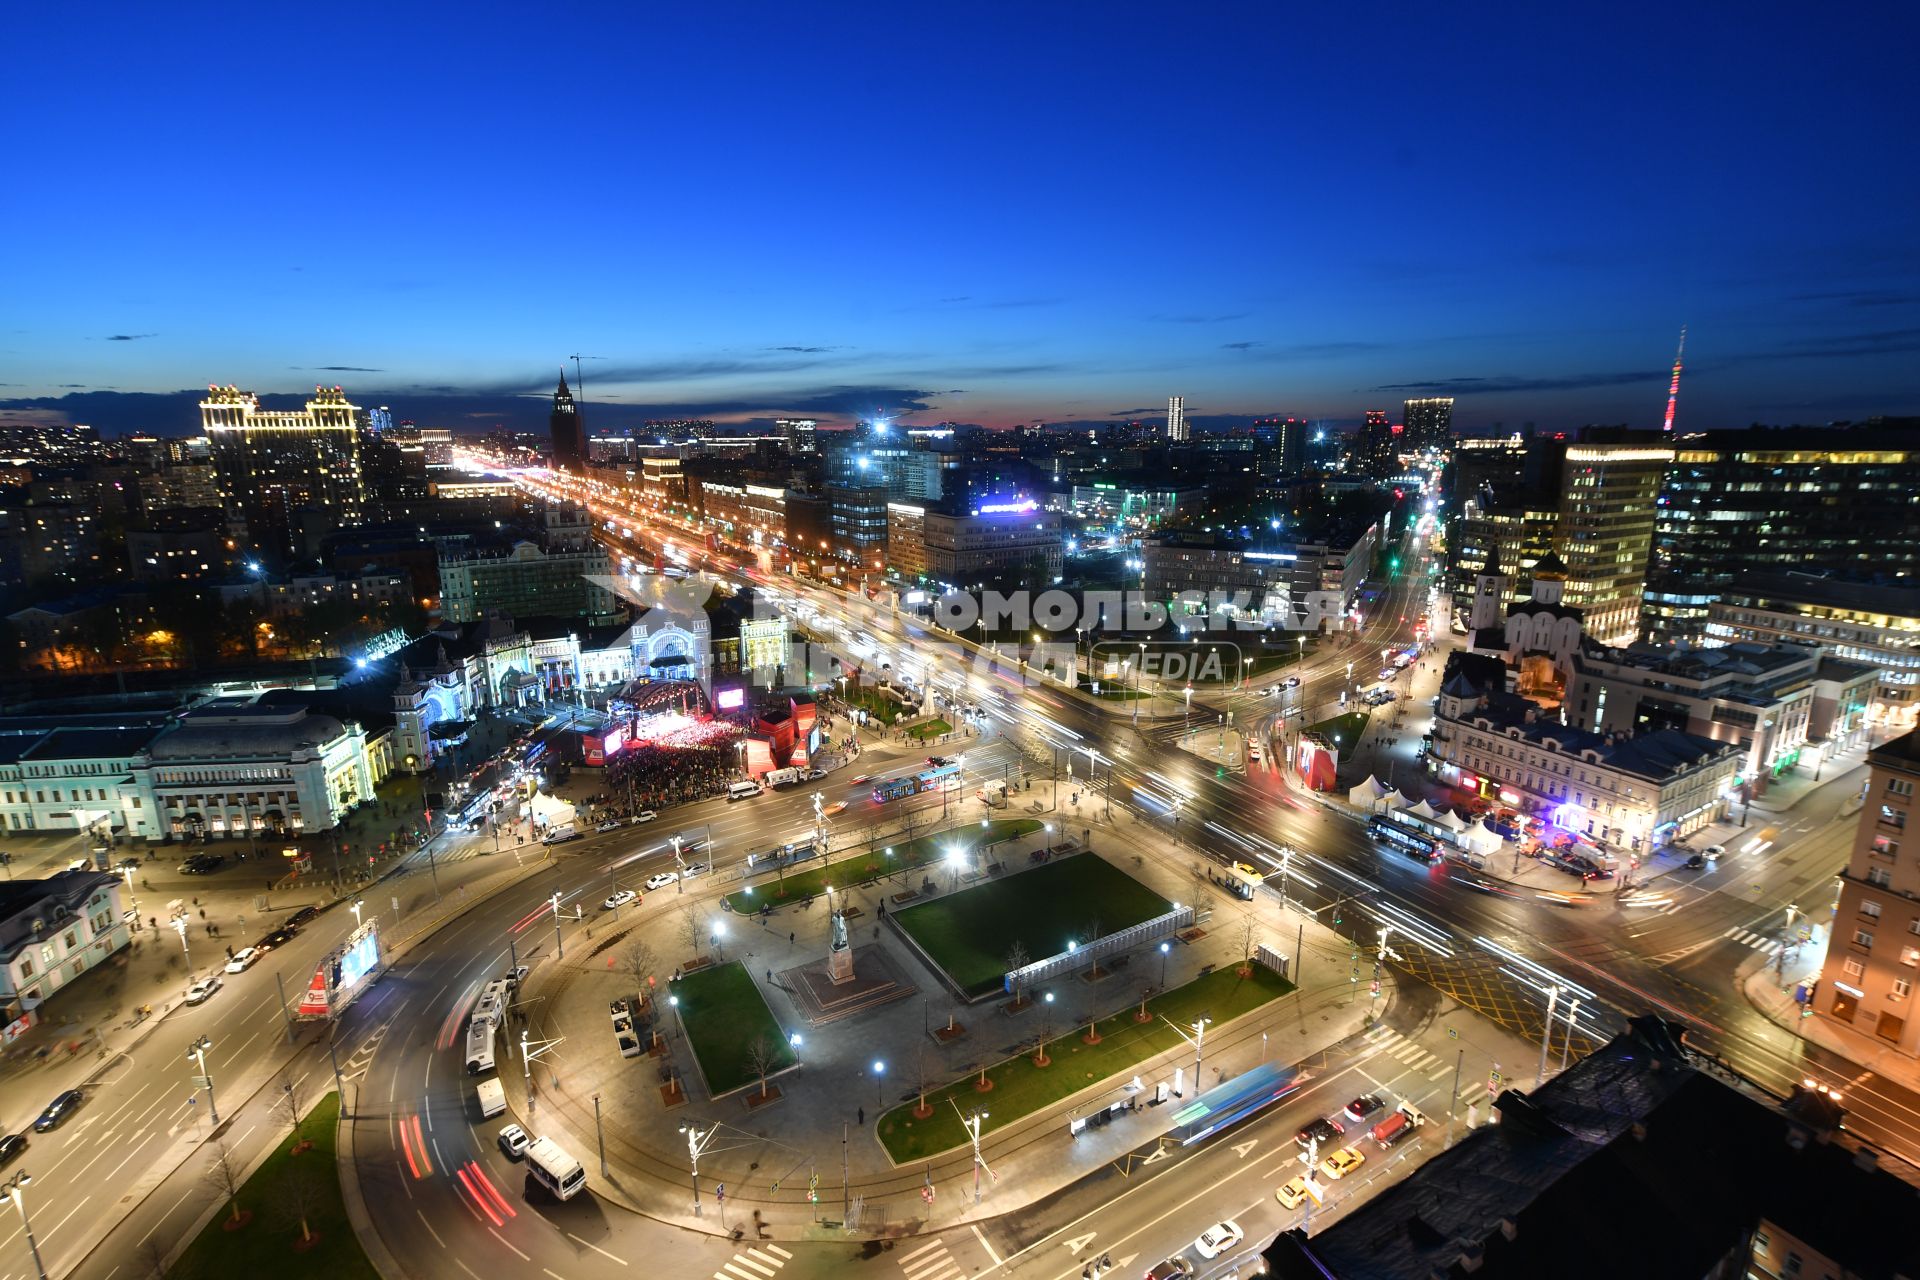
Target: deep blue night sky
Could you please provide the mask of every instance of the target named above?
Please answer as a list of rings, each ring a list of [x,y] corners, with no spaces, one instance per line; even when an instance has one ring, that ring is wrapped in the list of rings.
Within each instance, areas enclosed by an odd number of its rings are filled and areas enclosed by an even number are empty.
[[[1605,28],[1544,5],[1483,18],[1464,6],[1323,6],[1278,17],[1261,6],[965,6],[943,21],[924,6],[441,6],[386,5],[200,7],[12,13],[9,70],[0,418],[63,414],[110,429],[190,427],[192,396],[128,397],[232,381],[268,393],[327,383],[442,426],[535,420],[565,355],[586,353],[591,426],[690,413],[724,417],[881,412],[987,423],[1158,415],[1176,391],[1196,417],[1279,412],[1347,420],[1415,393],[1452,391],[1464,424],[1658,423],[1678,328],[1690,326],[1683,428],[1920,412],[1920,178],[1909,62],[1919,33],[1911,6],[1607,6]]]

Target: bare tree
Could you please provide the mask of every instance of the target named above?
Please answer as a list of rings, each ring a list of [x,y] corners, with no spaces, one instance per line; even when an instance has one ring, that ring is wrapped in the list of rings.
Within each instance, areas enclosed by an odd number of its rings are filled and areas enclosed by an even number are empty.
[[[681,908],[680,928],[679,933],[695,957],[699,956],[703,938],[702,926],[695,907],[690,904]]]
[[[1240,973],[1244,977],[1251,973],[1252,959],[1254,952],[1257,923],[1252,913],[1248,912],[1244,917],[1242,933]]]
[[[224,1139],[217,1139],[211,1152],[209,1166],[203,1175],[206,1182],[215,1189],[230,1203],[230,1219],[236,1223],[243,1221],[242,1212],[238,1202],[238,1194],[245,1182],[244,1172],[233,1156]]]
[[[902,811],[900,821],[903,842],[907,848],[909,857],[912,855],[916,834],[924,825],[922,812],[909,808]]]
[[[298,1225],[302,1242],[312,1241],[315,1237],[309,1221],[324,1206],[324,1198],[317,1171],[300,1164],[293,1164],[286,1169],[276,1187],[277,1204],[285,1220]]]
[[[139,1246],[136,1254],[141,1272],[146,1280],[167,1280],[168,1273],[166,1244],[150,1237]]]
[[[757,1037],[749,1046],[747,1053],[747,1063],[760,1080],[760,1096],[764,1099],[768,1093],[768,1075],[779,1061],[776,1049],[765,1035]]]
[[[646,941],[637,939],[624,948],[619,957],[620,970],[632,980],[637,991],[644,994],[649,990],[649,983],[659,965],[658,956]]]
[[[1014,976],[1014,999],[1016,1004],[1021,1001],[1020,979],[1017,975],[1029,962],[1030,958],[1022,941],[1014,940],[1004,958],[1008,973]]]
[[[916,1045],[914,1061],[917,1090],[919,1097],[914,1113],[916,1118],[925,1119],[932,1113],[926,1099],[929,1075],[928,1058],[925,1045]]]
[[[296,1147],[301,1140],[301,1131],[306,1113],[306,1100],[299,1082],[289,1073],[283,1073],[280,1080],[280,1095],[274,1104],[275,1110],[289,1122]]]
[[[1089,946],[1103,936],[1103,924],[1099,917],[1096,915],[1089,918],[1084,926]],[[1101,972],[1098,956],[1094,955],[1091,959],[1089,970],[1090,975],[1098,976]]]

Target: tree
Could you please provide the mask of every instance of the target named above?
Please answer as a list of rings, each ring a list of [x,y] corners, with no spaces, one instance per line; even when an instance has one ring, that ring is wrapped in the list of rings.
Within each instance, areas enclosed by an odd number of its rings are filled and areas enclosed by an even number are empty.
[[[1014,975],[1014,1000],[1017,1005],[1022,999],[1018,974],[1029,962],[1029,957],[1026,949],[1021,941],[1015,939],[1004,958],[1008,974]]]
[[[236,1227],[244,1224],[252,1215],[243,1213],[238,1202],[238,1194],[245,1182],[244,1171],[237,1162],[224,1139],[217,1139],[210,1154],[209,1166],[203,1175],[206,1182],[220,1193],[230,1204],[230,1223]]]
[[[301,1130],[306,1112],[304,1092],[299,1083],[290,1073],[283,1073],[280,1079],[280,1095],[274,1104],[275,1111],[289,1122],[296,1149],[301,1149]]]
[[[650,990],[649,983],[659,965],[657,954],[645,940],[635,940],[622,950],[619,957],[620,970],[632,979],[637,992],[645,993]]]
[[[682,907],[680,915],[680,935],[693,954],[697,957],[704,937],[701,923],[695,907],[690,904]]]
[[[286,1169],[276,1187],[276,1200],[285,1220],[297,1224],[300,1231],[300,1240],[304,1245],[317,1238],[310,1225],[310,1219],[323,1207],[324,1201],[321,1185],[315,1170],[295,1163]]]
[[[777,1051],[765,1035],[760,1035],[748,1046],[747,1061],[750,1068],[759,1078],[761,1099],[767,1098],[768,1093],[768,1074],[779,1062]]]
[[[150,1236],[138,1248],[136,1254],[141,1274],[148,1280],[167,1280],[168,1272],[167,1259],[168,1245]]]
[[[1242,934],[1240,976],[1245,977],[1251,976],[1256,932],[1256,920],[1250,911],[1244,915]]]

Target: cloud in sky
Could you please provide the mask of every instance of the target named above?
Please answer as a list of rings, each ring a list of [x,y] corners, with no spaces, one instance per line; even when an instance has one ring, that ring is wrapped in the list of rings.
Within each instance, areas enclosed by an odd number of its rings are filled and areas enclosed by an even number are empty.
[[[1656,368],[1652,370],[1586,373],[1533,378],[1510,376],[1483,377],[1471,376],[1375,385],[1370,390],[1378,392],[1416,392],[1446,394],[1460,396],[1562,391],[1624,386],[1645,382],[1658,382],[1664,371]]]
[[[129,342],[159,336],[153,333],[142,333],[140,334],[115,334],[107,336],[105,340],[115,342]]]

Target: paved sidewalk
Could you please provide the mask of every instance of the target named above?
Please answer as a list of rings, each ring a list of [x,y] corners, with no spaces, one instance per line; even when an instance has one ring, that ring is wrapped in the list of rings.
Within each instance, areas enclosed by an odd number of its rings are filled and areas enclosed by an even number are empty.
[[[580,1153],[596,1152],[592,1099],[600,1097],[611,1177],[583,1154],[595,1193],[645,1215],[703,1232],[723,1229],[713,1204],[695,1217],[687,1189],[684,1123],[721,1123],[738,1151],[711,1153],[700,1162],[704,1179],[727,1182],[733,1223],[756,1209],[772,1239],[805,1238],[842,1217],[841,1168],[846,1170],[849,1196],[862,1198],[862,1232],[894,1234],[1000,1214],[1069,1184],[1091,1169],[1146,1144],[1170,1125],[1173,1107],[1144,1108],[1070,1138],[1066,1119],[1123,1097],[1124,1078],[1089,1080],[1081,1093],[987,1135],[982,1150],[999,1180],[976,1209],[971,1199],[971,1160],[964,1149],[896,1169],[873,1134],[881,1110],[911,1099],[923,1064],[929,1090],[1031,1047],[1043,1015],[1032,1008],[1011,1017],[995,1002],[956,1004],[887,929],[875,934],[879,898],[895,885],[852,890],[855,953],[879,947],[920,990],[917,996],[811,1030],[769,974],[825,954],[830,923],[825,909],[787,908],[767,920],[733,921],[726,956],[744,963],[783,1027],[802,1029],[801,1067],[776,1081],[783,1097],[760,1111],[747,1106],[757,1088],[716,1102],[707,1100],[670,1011],[658,1018],[695,1101],[668,1108],[660,1092],[663,1058],[620,1059],[614,1047],[606,1004],[641,985],[617,958],[632,938],[647,937],[668,972],[687,944],[673,940],[679,895],[661,913],[623,922],[615,944],[611,921],[569,950],[565,963],[539,963],[528,990],[544,998],[534,1035],[565,1038],[565,1062],[536,1064],[538,1096],[530,1106],[521,1069],[503,1064],[500,1076],[520,1122]],[[1297,1062],[1367,1025],[1374,1006],[1348,982],[1349,944],[1265,897],[1246,905],[1209,890],[1193,859],[1142,827],[1094,823],[1094,849],[1133,875],[1173,900],[1211,903],[1201,938],[1172,948],[1164,984],[1178,987],[1206,968],[1238,963],[1244,910],[1256,912],[1259,938],[1290,954],[1305,929],[1305,989],[1211,1033],[1205,1048],[1206,1087],[1265,1060]],[[1162,977],[1151,950],[1135,957],[1135,967],[1096,984],[1056,979],[1053,1034],[1129,1006]],[[1147,1088],[1192,1065],[1192,1050],[1182,1049],[1143,1063],[1137,1073]],[[952,1017],[968,1030],[964,1040],[943,1049],[928,1033]],[[929,1175],[941,1191],[930,1214],[918,1192]],[[818,1205],[805,1201],[809,1168],[820,1176]],[[1142,841],[1154,841],[1163,856],[1134,858]],[[889,1065],[879,1080],[870,1069],[876,1057]],[[1389,972],[1379,1011],[1393,998]]]

